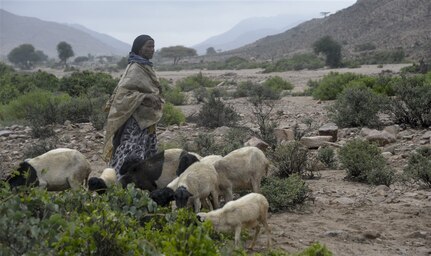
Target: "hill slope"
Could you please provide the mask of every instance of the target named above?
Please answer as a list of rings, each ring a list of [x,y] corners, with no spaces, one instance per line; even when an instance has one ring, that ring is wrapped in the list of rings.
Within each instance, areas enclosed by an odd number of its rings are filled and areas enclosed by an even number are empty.
[[[283,33],[266,37],[246,46],[230,51],[221,54],[225,56],[236,55],[265,59],[284,56],[303,51],[311,51],[312,45],[315,41],[324,36],[329,35],[342,44],[345,55],[355,55],[355,46],[370,43],[374,45],[377,50],[389,50],[401,47],[409,57],[418,59],[423,57],[431,59],[431,1],[427,0],[358,0],[355,4],[325,18],[309,20]]]
[[[20,16],[11,13],[4,10],[0,9],[0,19],[1,23],[0,38],[0,55],[6,55],[14,48],[25,43],[31,43],[37,50],[41,50],[50,57],[57,57],[57,52],[56,47],[59,42],[64,41],[70,44],[76,56],[99,55],[118,55],[122,56],[127,54],[127,52],[106,40],[101,41],[101,37],[97,38],[86,32],[81,29],[77,29],[68,25],[45,21],[36,18]],[[111,38],[114,41],[118,43],[118,40]]]

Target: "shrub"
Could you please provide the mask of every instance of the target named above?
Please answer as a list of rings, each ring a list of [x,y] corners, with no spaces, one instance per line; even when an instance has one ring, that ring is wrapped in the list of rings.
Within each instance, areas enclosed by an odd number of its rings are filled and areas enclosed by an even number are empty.
[[[322,53],[326,55],[326,57],[325,64],[331,68],[335,68],[340,67],[342,58],[341,55],[341,44],[340,44],[334,40],[329,36],[324,36],[318,40],[313,43],[313,49],[316,54]]]
[[[183,113],[182,113],[180,109],[174,107],[174,105],[170,103],[167,103],[164,105],[162,119],[160,120],[160,124],[167,126],[177,124],[175,125],[180,125],[185,122],[185,117]]]
[[[411,179],[418,183],[422,183],[426,185],[431,188],[431,147],[424,146],[418,149],[409,156],[408,164],[403,171],[406,176]]]
[[[332,147],[323,147],[318,150],[317,159],[325,165],[325,167],[330,168],[336,168],[337,164],[335,157],[335,153]]]
[[[429,127],[431,124],[431,81],[427,80],[424,75],[418,75],[413,77],[404,77],[398,81],[394,86],[394,92],[395,96],[391,102],[391,111],[393,115],[395,123],[409,125],[413,127]]]
[[[339,127],[363,127],[361,126],[375,127],[380,125],[378,114],[383,108],[385,101],[384,97],[374,94],[369,88],[352,87],[344,90],[337,98],[334,104],[328,108],[329,112],[328,114],[330,119],[336,123]]]
[[[374,144],[359,139],[355,139],[348,142],[341,148],[339,150],[339,160],[342,165],[346,170],[347,174],[346,178],[349,180],[361,182],[368,182],[368,177],[370,173],[376,170],[381,170],[386,168],[386,162],[384,158],[381,154],[381,150]]]
[[[88,94],[92,96],[98,96],[102,94],[111,94],[118,83],[118,79],[113,79],[112,76],[106,73],[98,72],[84,71],[82,72],[73,72],[69,77],[64,77],[60,80],[60,84],[59,89],[67,93],[71,96],[78,96]]]
[[[264,73],[275,72],[280,72],[294,70],[301,70],[306,69],[313,70],[324,67],[324,63],[314,54],[308,53],[303,54],[294,54],[291,58],[278,60],[275,64],[272,64],[265,68]]]
[[[390,186],[394,181],[395,174],[393,170],[387,166],[384,167],[380,169],[372,169],[369,174],[368,172],[367,179],[367,183],[374,185],[383,185]]]
[[[213,87],[219,83],[219,81],[213,80],[203,75],[200,71],[197,75],[193,75],[185,78],[177,82],[176,85],[177,87],[181,88],[182,91],[191,91],[200,87]]]
[[[183,105],[186,99],[186,95],[182,92],[181,92],[180,88],[176,87],[177,88],[171,89],[169,90],[164,93],[164,98],[168,103],[172,103],[174,105]]]
[[[294,87],[291,83],[278,76],[273,76],[275,77],[271,77],[263,83],[263,85],[269,87],[274,90],[280,92],[283,90],[292,90]]]
[[[271,177],[263,178],[262,183],[261,190],[263,195],[267,198],[272,212],[278,212],[286,210],[291,210],[295,207],[302,204],[311,197],[311,191],[308,186],[301,178],[299,174],[293,174],[287,178]]]
[[[308,149],[303,146],[299,141],[293,141],[277,146],[276,149],[268,156],[273,160],[274,164],[277,168],[277,176],[282,178],[286,178],[295,173],[303,177],[308,155]]]
[[[349,82],[356,79],[357,79],[363,76],[351,73],[346,73],[340,74],[336,72],[332,72],[323,77],[318,83],[317,87],[312,86],[312,94],[313,98],[323,100],[336,100],[337,95],[341,93]]]
[[[201,109],[198,114],[197,125],[202,126],[210,128],[214,128],[222,126],[234,126],[237,122],[239,120],[239,116],[232,107],[225,105],[220,99],[213,96],[209,96],[208,102],[204,103]]]

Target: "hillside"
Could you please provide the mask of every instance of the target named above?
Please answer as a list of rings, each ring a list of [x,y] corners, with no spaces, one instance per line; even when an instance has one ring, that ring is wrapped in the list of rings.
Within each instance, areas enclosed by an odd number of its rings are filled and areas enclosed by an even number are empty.
[[[342,44],[345,57],[360,54],[354,50],[356,45],[371,44],[377,48],[373,51],[386,50],[391,50],[402,47],[407,56],[413,59],[431,58],[431,1],[427,0],[358,0],[355,4],[325,18],[315,19],[305,22],[283,33],[266,37],[246,46],[230,51],[222,53],[221,57],[227,57],[232,55],[265,59],[290,55],[297,52],[311,51],[313,42],[324,36],[329,35]]]
[[[50,57],[57,57],[57,52],[56,47],[59,42],[64,41],[70,44],[74,50],[75,56],[100,55],[118,55],[122,56],[127,54],[123,45],[128,45],[106,35],[98,34],[100,36],[96,37],[88,30],[84,32],[82,28],[78,29],[69,25],[45,21],[35,18],[15,15],[0,8],[0,19],[1,23],[0,38],[0,55],[6,56],[13,48],[25,43],[31,43],[37,50],[41,50]]]

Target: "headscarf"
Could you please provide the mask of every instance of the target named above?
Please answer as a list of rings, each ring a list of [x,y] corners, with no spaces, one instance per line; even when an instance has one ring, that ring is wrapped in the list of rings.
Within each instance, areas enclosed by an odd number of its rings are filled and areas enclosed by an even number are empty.
[[[129,64],[135,62],[143,64],[152,66],[154,64],[147,59],[139,55],[139,52],[143,45],[149,40],[155,40],[148,35],[141,35],[137,37],[136,37],[133,43],[131,51],[129,54],[128,61]]]

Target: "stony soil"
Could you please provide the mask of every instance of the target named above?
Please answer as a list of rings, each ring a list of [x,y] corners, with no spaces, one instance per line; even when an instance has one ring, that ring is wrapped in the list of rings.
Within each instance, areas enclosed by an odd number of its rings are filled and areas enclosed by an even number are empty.
[[[318,241],[324,244],[336,255],[374,255],[378,256],[395,255],[431,255],[431,189],[414,185],[396,184],[390,187],[382,186],[377,187],[345,181],[345,170],[320,170],[320,179],[306,180],[313,192],[314,201],[307,203],[303,208],[293,212],[271,213],[269,219],[274,247],[293,252],[298,251]],[[101,157],[101,150],[103,142],[103,131],[96,131],[89,123],[67,124],[55,127],[57,138],[56,147],[76,148],[87,156],[94,168],[90,176],[97,175],[106,166]],[[33,144],[39,142],[30,136],[30,128],[18,125],[0,127],[0,156],[1,178],[23,159],[25,151]],[[319,102],[307,97],[292,97],[288,96],[280,100],[276,105],[276,109],[283,112],[279,127],[288,127],[295,123],[302,123],[305,118],[312,118],[318,126],[328,121],[324,111],[329,102]],[[214,77],[220,80],[226,79],[262,81],[270,75],[279,75],[295,84],[295,91],[302,91],[309,79],[318,79],[332,70],[285,72],[274,74],[261,74],[258,70],[226,71],[202,71],[204,75]],[[430,130],[407,130],[398,133],[396,142],[383,147],[383,151],[390,152],[387,156],[388,162],[395,169],[401,172],[409,152],[421,145],[430,145],[430,138],[426,135]],[[203,130],[190,123],[180,127],[173,126],[159,130],[159,141],[164,144],[174,140],[181,134],[191,139]],[[228,102],[243,116],[243,124],[253,128],[253,119],[246,101],[241,99]],[[398,72],[402,65],[387,65],[382,68],[367,66],[357,69],[338,69],[337,72],[351,72],[367,74],[376,74],[384,70]],[[158,72],[159,76],[175,81],[200,71]],[[358,129],[341,129],[339,133],[339,143],[360,135]],[[188,105],[180,107],[187,117],[198,111],[200,105]],[[265,249],[266,234],[262,234],[254,251],[261,251]]]

